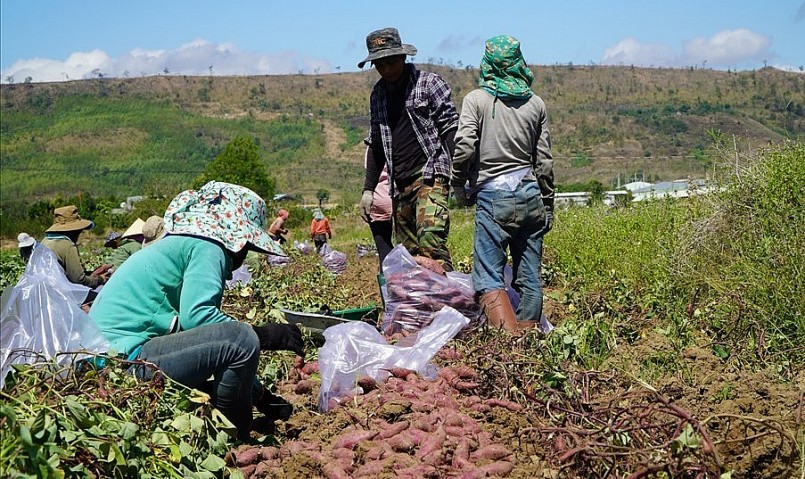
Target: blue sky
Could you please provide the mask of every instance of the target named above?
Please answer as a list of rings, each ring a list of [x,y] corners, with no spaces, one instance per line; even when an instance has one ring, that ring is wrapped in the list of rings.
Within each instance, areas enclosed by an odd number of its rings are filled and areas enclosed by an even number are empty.
[[[165,73],[195,75],[239,75],[358,71],[357,64],[366,54],[365,37],[369,31],[388,26],[397,26],[404,42],[415,45],[419,52],[413,61],[478,66],[484,39],[506,33],[519,39],[528,64],[601,64],[751,70],[766,65],[799,72],[805,61],[805,0],[551,0],[512,0],[505,2],[410,0],[406,2],[350,0],[339,1],[173,0],[102,1],[98,0],[1,0],[0,5],[0,82],[59,81],[97,77],[144,76]]]

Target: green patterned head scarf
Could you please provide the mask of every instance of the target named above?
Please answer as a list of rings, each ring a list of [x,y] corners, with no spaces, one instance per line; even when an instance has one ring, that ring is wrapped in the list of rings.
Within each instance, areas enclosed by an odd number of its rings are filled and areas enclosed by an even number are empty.
[[[481,61],[479,85],[497,98],[506,99],[528,99],[533,95],[530,86],[534,78],[523,57],[518,40],[508,35],[501,35],[488,39],[485,44],[485,53]]]

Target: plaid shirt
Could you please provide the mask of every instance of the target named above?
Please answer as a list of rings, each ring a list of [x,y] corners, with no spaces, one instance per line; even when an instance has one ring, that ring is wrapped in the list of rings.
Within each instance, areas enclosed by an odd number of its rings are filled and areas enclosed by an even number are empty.
[[[404,74],[411,75],[407,88],[405,109],[409,116],[420,146],[427,157],[423,170],[423,179],[430,180],[437,176],[449,178],[452,152],[447,152],[442,139],[446,133],[457,128],[458,114],[451,97],[451,89],[442,77],[434,73],[417,70],[413,64],[407,64]],[[392,158],[392,134],[388,119],[385,82],[382,78],[375,84],[370,101],[371,123],[369,140],[373,144],[381,143],[383,148],[390,177],[390,196],[395,195]]]

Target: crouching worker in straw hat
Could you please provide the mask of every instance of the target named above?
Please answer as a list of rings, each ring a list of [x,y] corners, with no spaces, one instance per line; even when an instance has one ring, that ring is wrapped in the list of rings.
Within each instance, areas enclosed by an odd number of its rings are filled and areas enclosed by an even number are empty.
[[[105,261],[105,265],[108,265],[107,269],[111,274],[130,257],[141,249],[143,244],[143,227],[145,223],[142,219],[137,218],[130,226],[120,237],[119,244]]]
[[[304,357],[302,335],[297,325],[271,324],[255,326],[234,319],[220,310],[226,280],[241,266],[249,250],[267,254],[284,255],[279,246],[266,235],[266,205],[262,198],[246,187],[213,181],[196,190],[184,191],[173,199],[164,216],[165,237],[137,253],[123,263],[97,297],[90,314],[110,342],[111,347],[131,360],[139,359],[154,364],[169,377],[187,386],[209,391],[214,405],[237,427],[239,439],[248,439],[252,417],[252,405],[272,419],[288,419],[292,409],[289,403],[267,391],[256,379],[260,351],[288,350]],[[154,372],[150,367],[138,366],[135,372],[141,379],[149,379]]]
[[[95,288],[106,283],[109,274],[93,274],[85,270],[81,261],[77,244],[82,231],[94,228],[94,222],[80,218],[77,207],[72,205],[54,209],[54,224],[47,229],[41,244],[49,248],[56,256],[65,273],[68,280],[73,283]]]
[[[540,274],[543,236],[550,229],[554,199],[554,180],[550,138],[545,102],[530,89],[534,77],[522,56],[519,40],[502,34],[487,40],[480,70],[479,88],[467,94],[463,101],[450,180],[459,205],[471,203],[477,191],[472,279],[476,294],[490,324],[511,331],[529,329],[539,324],[543,300]],[[513,260],[514,288],[522,297],[515,315],[505,289],[504,272],[508,248]]]

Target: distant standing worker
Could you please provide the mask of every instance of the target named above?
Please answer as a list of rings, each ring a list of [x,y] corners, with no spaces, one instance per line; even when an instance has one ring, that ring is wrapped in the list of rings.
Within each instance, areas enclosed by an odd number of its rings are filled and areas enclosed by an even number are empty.
[[[543,236],[551,227],[554,202],[554,182],[551,144],[545,102],[530,89],[534,76],[522,56],[519,40],[502,34],[488,40],[480,69],[479,88],[467,94],[463,101],[450,183],[460,205],[471,203],[471,199],[477,191],[472,279],[476,294],[490,324],[511,331],[531,328],[539,324],[543,300],[540,274]],[[508,248],[513,260],[514,289],[520,294],[521,301],[515,314],[506,292],[504,272]]]
[[[289,231],[283,227],[289,216],[289,212],[284,209],[280,209],[275,220],[271,224],[268,230],[268,234],[270,238],[279,243],[282,244],[286,242],[285,236]]]
[[[328,218],[322,213],[321,209],[317,208],[314,211],[310,229],[310,237],[313,239],[317,252],[320,250],[323,245],[327,243],[327,240],[332,238],[332,230]]]
[[[402,243],[411,254],[423,256],[436,261],[447,271],[452,271],[452,262],[446,243],[449,230],[449,214],[447,202],[449,193],[450,162],[458,120],[449,85],[437,74],[417,70],[413,64],[406,64],[404,57],[418,53],[413,45],[403,44],[396,28],[385,28],[370,33],[366,39],[368,56],[358,64],[359,69],[370,61],[381,77],[372,90],[370,103],[371,123],[369,138],[373,161],[368,162],[360,206],[362,218],[370,223],[375,189],[384,166],[388,167],[390,195],[393,199],[395,241]]]

